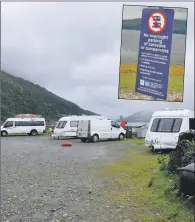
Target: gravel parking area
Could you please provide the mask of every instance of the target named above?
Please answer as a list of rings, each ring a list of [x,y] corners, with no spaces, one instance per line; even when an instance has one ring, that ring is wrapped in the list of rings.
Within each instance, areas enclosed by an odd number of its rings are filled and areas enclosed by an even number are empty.
[[[100,177],[95,174],[97,167],[107,163],[114,159],[121,158],[123,151],[128,144],[117,141],[110,142],[88,143],[82,143],[78,140],[72,140],[73,144],[72,147],[61,147],[60,144],[63,141],[53,140],[47,136],[38,136],[36,137],[24,136],[22,137],[9,137],[1,139],[1,177],[2,193],[1,191],[2,217],[1,221],[12,222],[43,222],[66,222],[77,222],[81,221],[89,222],[124,221],[123,217],[118,211],[117,207],[104,198],[103,193],[107,186],[106,180]]]

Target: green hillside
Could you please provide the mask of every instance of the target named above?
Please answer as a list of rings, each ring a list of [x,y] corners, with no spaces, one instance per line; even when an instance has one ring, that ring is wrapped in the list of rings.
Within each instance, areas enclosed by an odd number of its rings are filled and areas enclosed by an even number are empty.
[[[122,27],[122,29],[129,30],[140,30],[141,20],[142,19],[132,19],[128,20],[123,20]],[[175,18],[174,23],[173,33],[176,34],[186,34],[187,30],[186,20],[176,20]]]
[[[5,120],[6,118],[15,116],[17,114],[22,113],[41,114],[49,121],[57,120],[62,115],[83,115],[81,114],[89,115],[93,115],[96,113],[83,109],[77,105],[56,95],[42,87],[38,85],[32,83],[21,78],[15,77],[4,72],[0,72],[1,82],[1,120]]]

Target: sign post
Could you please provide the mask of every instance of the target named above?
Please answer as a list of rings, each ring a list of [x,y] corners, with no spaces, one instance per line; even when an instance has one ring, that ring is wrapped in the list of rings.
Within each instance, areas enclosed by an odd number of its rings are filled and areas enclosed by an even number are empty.
[[[167,98],[169,71],[171,51],[172,40],[172,36],[174,20],[174,9],[158,9],[144,8],[142,12],[142,20],[140,34],[139,50],[138,57],[138,61],[135,91],[158,99],[166,100]]]

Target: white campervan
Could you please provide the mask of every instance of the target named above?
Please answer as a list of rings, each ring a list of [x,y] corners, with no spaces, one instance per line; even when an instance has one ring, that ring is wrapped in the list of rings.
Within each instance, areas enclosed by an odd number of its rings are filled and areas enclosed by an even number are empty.
[[[174,149],[176,148],[176,146],[179,136],[180,133],[189,130],[189,123],[191,118],[194,118],[194,111],[186,109],[182,109],[184,110],[172,110],[160,111],[154,112],[154,113],[149,124],[148,130],[145,139],[145,145],[150,147],[153,150]]]
[[[77,136],[81,139],[82,142],[91,141],[96,142],[100,140],[104,140],[115,139],[123,140],[125,138],[126,132],[117,122],[110,120],[100,120],[95,119],[91,120],[87,120],[79,121],[78,128]]]
[[[98,116],[96,115],[92,116],[88,116],[84,115],[78,116],[74,115],[76,116],[69,116],[60,118],[53,132],[52,137],[55,139],[59,139],[65,137],[77,137],[78,122],[82,120],[86,120],[97,119],[102,120],[107,118],[103,116]]]
[[[14,135],[20,134],[24,134],[33,135],[33,136],[37,135],[46,131],[46,125],[45,120],[44,118],[25,116],[24,114],[23,118],[21,114],[19,117],[12,118],[8,118],[1,126],[1,136]],[[33,116],[35,116],[34,114]]]

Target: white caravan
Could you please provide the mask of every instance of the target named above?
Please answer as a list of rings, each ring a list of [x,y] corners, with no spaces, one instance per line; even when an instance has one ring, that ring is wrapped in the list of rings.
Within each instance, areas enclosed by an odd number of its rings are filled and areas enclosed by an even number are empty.
[[[74,115],[76,116],[71,116],[63,117],[59,119],[58,123],[57,123],[52,135],[53,139],[59,139],[65,137],[77,137],[78,122],[82,120],[86,120],[97,119],[101,120],[106,119],[106,117],[94,115],[95,116],[85,116],[87,115],[78,116]]]
[[[26,134],[34,136],[44,132],[46,131],[46,125],[45,120],[44,118],[34,117],[24,117],[26,116],[22,117],[8,118],[1,126],[1,136],[13,135],[22,134]]]
[[[148,130],[145,139],[145,145],[150,147],[153,150],[174,149],[176,148],[176,145],[178,141],[179,135],[182,132],[188,131],[189,129],[189,122],[190,118],[194,118],[194,111],[186,109],[182,109],[184,110],[172,110],[160,111],[154,112],[154,113],[149,124]]]
[[[117,122],[110,120],[97,120],[93,119],[95,120],[87,120],[79,121],[78,128],[77,137],[81,139],[82,142],[91,141],[96,142],[100,140],[104,140],[115,139],[123,140],[125,138],[126,132]]]

